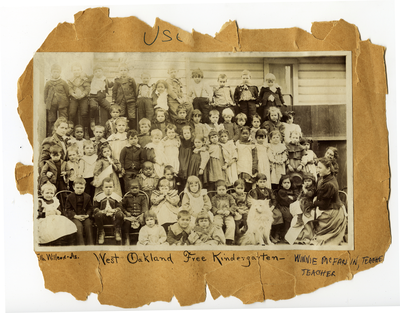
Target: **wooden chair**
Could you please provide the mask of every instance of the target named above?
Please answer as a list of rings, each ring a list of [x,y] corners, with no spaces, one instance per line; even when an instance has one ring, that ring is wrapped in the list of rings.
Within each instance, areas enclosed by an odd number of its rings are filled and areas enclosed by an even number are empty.
[[[341,190],[339,192],[339,197],[341,201],[344,205],[345,206],[346,214],[348,213],[348,204],[347,197],[348,197],[346,192]],[[346,229],[344,237],[344,240],[347,244],[348,240],[348,223],[347,221]]]
[[[68,190],[60,190],[62,191],[58,191],[55,195],[60,202],[60,210],[63,215],[65,215],[65,209],[66,199],[68,195],[72,193],[72,191]]]

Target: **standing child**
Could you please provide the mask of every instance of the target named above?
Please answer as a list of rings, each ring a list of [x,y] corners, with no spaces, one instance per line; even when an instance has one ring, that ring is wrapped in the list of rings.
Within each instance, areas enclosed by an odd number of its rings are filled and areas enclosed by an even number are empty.
[[[74,139],[73,132],[74,134],[74,123],[72,121],[68,121],[68,126],[67,131],[63,139],[67,145],[67,146],[71,145],[71,140]]]
[[[256,142],[256,133],[259,129],[260,130],[261,121],[261,117],[257,114],[254,114],[251,120],[252,127],[250,130],[250,136],[252,141],[255,142]]]
[[[151,121],[146,118],[144,118],[139,121],[139,127],[140,133],[138,136],[138,141],[139,145],[143,148],[149,143],[151,143],[150,128],[151,130]]]
[[[256,113],[256,100],[258,96],[258,87],[251,85],[251,74],[248,70],[244,70],[241,75],[242,80],[242,84],[236,87],[234,94],[234,100],[239,108],[240,112],[245,114],[248,118],[252,118]]]
[[[238,126],[239,132],[239,136],[240,138],[240,134],[244,126],[246,125],[247,121],[247,117],[244,113],[240,113],[236,115],[236,123]]]
[[[168,245],[167,241],[167,236],[164,228],[158,224],[157,216],[153,211],[148,211],[144,213],[144,218],[146,225],[140,229],[139,234],[138,246],[157,245]]]
[[[227,108],[222,111],[222,116],[224,120],[223,124],[222,124],[224,128],[228,133],[228,140],[233,140],[233,142],[235,142],[239,139],[240,135],[240,131],[237,125],[231,121],[234,116],[232,109]]]
[[[293,123],[294,119],[295,113],[294,111],[290,111],[286,113],[285,113],[282,118],[282,123],[284,124],[285,130],[284,139],[285,143],[289,143],[290,141],[290,133],[293,131],[295,131],[299,133],[301,138],[302,134],[301,129],[299,125]]]
[[[56,191],[68,190],[67,186],[68,186],[67,163],[61,159],[61,153],[62,149],[57,145],[53,145],[50,149],[50,155],[51,159],[45,161],[43,167],[41,168],[41,172],[39,178],[39,189],[47,182],[49,182],[56,186]]]
[[[192,121],[191,125],[193,130],[194,130],[194,136],[197,137],[208,137],[209,129],[208,125],[206,124],[201,123],[202,118],[202,114],[200,111],[200,110],[195,109],[193,112],[192,117]]]
[[[147,197],[143,194],[139,193],[139,181],[135,179],[130,182],[130,191],[125,194],[122,200],[122,212],[124,213],[123,232],[125,239],[125,244],[130,246],[130,236],[129,232],[131,228],[138,230],[141,226],[145,224],[144,214],[148,213],[149,205]]]
[[[111,135],[107,139],[112,151],[112,154],[113,158],[119,160],[121,151],[128,143],[126,128],[127,126],[127,121],[125,117],[120,117],[115,120],[117,132]]]
[[[74,145],[68,148],[67,151],[68,160],[66,165],[66,169],[69,183],[69,190],[73,190],[73,184],[76,179],[81,175],[81,172],[79,166],[79,157],[77,147]]]
[[[266,85],[261,88],[259,96],[257,100],[258,103],[261,103],[262,112],[262,116],[265,121],[268,114],[269,109],[274,106],[280,108],[283,106],[287,107],[286,106],[282,95],[280,86],[276,84],[276,77],[272,73],[268,73],[265,77],[265,83]]]
[[[310,173],[317,179],[316,165],[315,165],[317,161],[317,157],[315,153],[311,150],[310,149],[310,143],[313,143],[312,139],[303,138],[303,142],[304,150],[304,154],[301,160],[301,164],[303,165],[303,173]]]
[[[282,138],[284,138],[285,134],[285,127],[283,123],[279,120],[282,118],[282,114],[279,108],[275,107],[270,107],[269,112],[267,116],[268,120],[267,120],[262,124],[262,128],[266,129],[267,131],[268,137],[270,137],[270,133],[274,130],[278,130],[281,134]]]
[[[195,224],[196,218],[201,211],[206,212],[212,222],[213,218],[213,214],[211,212],[211,202],[207,194],[207,190],[202,188],[202,184],[199,178],[195,176],[189,176],[187,180],[186,186],[184,190],[184,194],[182,200],[182,205],[181,210],[185,210],[190,212],[191,216],[191,225],[194,226]]]
[[[188,172],[189,164],[193,150],[192,128],[188,124],[182,128],[181,144],[179,148],[179,171],[178,176],[180,185],[179,192],[182,191],[188,177]]]
[[[113,224],[115,229],[115,240],[120,242],[122,240],[121,235],[121,227],[124,219],[124,215],[121,209],[121,201],[122,199],[120,195],[114,192],[114,181],[111,177],[106,177],[102,183],[102,192],[97,195],[94,200],[93,210],[93,214],[94,218],[98,231],[98,244],[104,244],[105,234],[103,224]]]
[[[105,128],[101,125],[95,125],[93,129],[94,137],[91,138],[92,143],[93,141],[94,146],[95,154],[98,154],[98,148],[99,146],[107,141],[104,137]]]
[[[77,226],[76,241],[76,245],[85,245],[85,238],[86,240],[86,245],[94,245],[93,237],[92,222],[91,218],[93,211],[92,202],[92,198],[88,194],[84,193],[86,181],[82,178],[75,178],[73,185],[74,192],[68,195],[65,205],[65,215]]]
[[[37,223],[38,235],[38,243],[41,244],[60,245],[60,241],[55,241],[69,235],[69,242],[72,243],[73,239],[72,235],[76,233],[77,229],[74,223],[64,216],[61,215],[59,200],[55,197],[56,187],[49,182],[48,182],[41,187],[41,193],[43,198],[38,198],[38,219]]]
[[[220,116],[225,108],[231,108],[234,113],[236,111],[233,94],[231,87],[227,85],[227,78],[226,74],[220,74],[217,79],[217,81],[219,86],[215,88],[214,87],[213,96],[213,104],[211,108],[213,110],[217,110],[219,113]]]
[[[177,117],[174,123],[177,129],[176,128],[176,132],[180,137],[182,134],[182,128],[190,125],[188,120],[187,119],[187,110],[185,106],[181,105],[177,107]]]
[[[188,96],[192,101],[194,110],[198,109],[206,119],[201,122],[208,123],[207,117],[210,110],[210,104],[212,100],[213,94],[211,87],[206,84],[202,81],[203,77],[203,73],[201,69],[197,69],[192,71],[192,77],[194,84],[191,85],[188,92]]]
[[[166,137],[163,140],[164,150],[166,161],[165,160],[165,165],[170,165],[174,168],[174,173],[177,175],[179,171],[179,149],[181,142],[180,138],[176,131],[177,129],[175,125],[173,124],[168,124],[167,127]]]
[[[240,139],[236,143],[237,153],[238,155],[237,160],[237,167],[238,177],[245,181],[245,188],[246,192],[252,188],[253,180],[253,175],[258,174],[258,160],[257,151],[254,144],[250,140],[250,131],[248,126],[244,126],[241,132]]]
[[[158,129],[162,131],[162,136],[165,137],[166,135],[166,126],[170,123],[169,118],[168,112],[165,110],[161,108],[156,108],[154,112],[154,116],[151,125],[151,129],[149,130]]]
[[[234,216],[236,229],[236,234],[239,234],[241,230],[244,234],[248,229],[247,222],[247,218],[249,211],[249,207],[247,201],[247,194],[245,191],[245,183],[242,179],[238,179],[233,185],[235,192],[231,194],[234,199],[236,203],[237,209]]]
[[[177,222],[168,228],[167,237],[167,242],[171,245],[176,245],[181,246],[188,245],[192,245],[200,238],[192,229],[190,225],[190,213],[185,210],[180,210],[177,215]]]
[[[296,131],[292,131],[290,134],[290,140],[288,144],[286,144],[288,154],[288,158],[287,173],[301,172],[303,171],[303,167],[302,158],[305,154],[305,148],[304,146],[300,144],[300,134]]]
[[[297,195],[292,188],[292,184],[289,175],[282,175],[279,184],[279,189],[276,196],[277,204],[278,209],[281,211],[283,219],[283,227],[281,230],[280,238],[283,240],[286,234],[290,227],[291,222],[293,218],[289,208],[291,204],[297,200]]]
[[[160,224],[166,230],[168,230],[168,227],[175,223],[177,220],[177,215],[179,210],[178,205],[180,200],[178,194],[177,190],[170,190],[169,183],[166,178],[161,178],[158,183],[157,190],[152,191],[151,199],[152,205],[151,210],[155,213]]]
[[[127,116],[129,123],[130,128],[136,128],[136,108],[137,92],[137,88],[136,83],[134,79],[128,75],[129,71],[127,64],[121,64],[119,67],[119,77],[115,78],[113,90],[112,95],[113,102],[121,107],[121,115],[125,117],[125,112],[127,112]]]
[[[218,124],[220,114],[218,110],[212,110],[209,112],[210,118],[209,116],[210,122],[210,124],[208,124],[208,132],[213,131],[217,132],[217,133],[224,128],[223,124]]]
[[[142,82],[138,86],[138,90],[137,94],[138,94],[137,100],[138,118],[140,121],[142,118],[146,118],[152,121],[154,114],[154,108],[152,100],[152,94],[154,86],[149,84],[151,77],[148,72],[142,72],[141,77]]]
[[[80,174],[86,181],[85,188],[85,193],[89,194],[93,200],[95,192],[95,187],[92,185],[96,163],[98,157],[96,152],[94,146],[93,142],[89,140],[85,140],[83,145],[84,153],[79,162],[79,166]]]
[[[93,174],[94,175],[93,184],[96,187],[95,194],[97,194],[101,191],[103,180],[106,178],[110,178],[113,182],[113,191],[121,197],[122,197],[122,192],[119,179],[118,180],[118,175],[121,171],[121,165],[118,159],[112,158],[112,152],[110,146],[107,144],[105,144],[100,147],[100,150]]]
[[[155,190],[158,184],[159,179],[154,170],[154,166],[152,162],[147,161],[142,164],[142,170],[138,177],[139,185],[140,190],[144,191],[148,196],[150,200],[153,190]]]
[[[164,148],[164,143],[162,140],[162,133],[160,130],[156,129],[151,131],[151,136],[152,142],[146,145],[143,150],[143,160],[149,161],[153,163],[155,172],[158,177],[162,177],[164,172],[164,167],[167,163],[167,159]]]
[[[210,246],[221,245],[225,245],[225,236],[221,228],[214,225],[211,220],[209,215],[205,211],[201,211],[197,216],[195,222],[194,231],[199,237],[199,239],[195,241],[194,245],[206,245]]]
[[[267,179],[267,187],[271,189],[271,168],[268,155],[269,145],[270,144],[265,143],[266,138],[267,134],[266,130],[263,129],[259,129],[255,134],[256,144],[255,144],[257,152],[258,160],[258,172],[266,175]]]
[[[269,133],[270,144],[268,152],[268,155],[271,168],[271,185],[272,189],[276,190],[278,186],[279,182],[281,176],[286,174],[287,154],[287,149],[285,144],[281,143],[281,138],[282,140],[281,134],[278,130],[274,130]]]
[[[54,126],[55,121],[57,120],[57,112],[59,117],[68,118],[69,98],[69,87],[66,81],[60,78],[61,72],[61,67],[57,64],[53,64],[51,67],[51,79],[46,82],[44,90],[44,99],[46,104],[48,129],[47,133],[49,137],[50,136]]]
[[[108,138],[113,134],[117,133],[116,124],[116,120],[121,114],[121,107],[118,105],[113,104],[113,105],[110,106],[110,111],[111,119],[107,120],[105,126],[105,138]]]
[[[226,226],[225,235],[227,245],[232,245],[234,241],[235,231],[235,225],[234,216],[237,209],[235,200],[231,195],[227,194],[227,190],[226,186],[225,181],[220,180],[215,184],[217,193],[211,200],[212,206],[212,212],[214,215],[214,223],[217,227],[221,227]]]
[[[141,156],[142,158],[142,149],[138,143],[138,135],[136,130],[129,130],[127,134],[128,140],[128,144],[121,150],[120,157],[120,161],[122,169],[122,173],[124,180],[125,192],[131,189],[130,185],[132,180],[136,178],[139,173],[141,167],[142,161]]]
[[[188,176],[197,176],[203,183],[207,183],[208,175],[204,172],[207,167],[208,162],[210,158],[210,155],[208,149],[205,145],[207,138],[205,137],[196,136],[193,143],[194,145],[194,149],[189,161],[188,168],[187,172]]]
[[[75,63],[71,66],[72,76],[67,82],[69,87],[70,102],[69,109],[69,119],[76,124],[77,122],[77,112],[79,107],[80,116],[82,120],[82,124],[84,128],[84,136],[87,140],[89,137],[89,126],[90,128],[89,109],[88,96],[90,92],[90,84],[87,79],[88,78],[86,74],[82,72],[82,67],[80,63]]]
[[[226,175],[226,180],[227,186],[232,186],[238,178],[237,167],[237,161],[238,157],[237,150],[235,144],[232,140],[228,140],[229,136],[228,132],[224,129],[224,130],[219,131],[219,141],[222,148],[223,156],[226,167],[225,171]]]
[[[84,135],[84,131],[83,126],[79,125],[76,125],[74,131],[74,137],[69,141],[71,145],[76,145],[78,152],[79,157],[82,157],[83,155],[83,151]]]
[[[226,171],[227,165],[224,160],[222,147],[219,144],[218,139],[219,141],[218,133],[212,130],[209,134],[209,139],[210,143],[208,149],[210,157],[209,161],[206,168],[206,174],[208,185],[207,189],[210,191],[215,189],[215,183],[220,180],[226,181]]]

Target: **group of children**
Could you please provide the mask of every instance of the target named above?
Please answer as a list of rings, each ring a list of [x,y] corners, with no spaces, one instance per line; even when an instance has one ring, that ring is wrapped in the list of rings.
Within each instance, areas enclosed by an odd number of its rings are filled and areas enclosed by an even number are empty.
[[[184,97],[177,69],[172,67],[168,71],[169,78],[150,85],[150,74],[141,74],[142,83],[137,86],[125,63],[119,67],[119,76],[112,83],[106,79],[101,66],[95,65],[93,76],[87,77],[78,63],[72,66],[73,76],[67,83],[60,78],[61,68],[54,64],[51,69],[52,79],[45,85],[45,97],[48,110],[47,121],[55,132],[43,141],[39,167],[39,219],[55,215],[71,244],[103,244],[105,240],[104,224],[114,224],[115,240],[130,244],[132,228],[138,235],[137,245],[169,244],[174,245],[197,245],[238,244],[238,239],[247,229],[247,216],[253,199],[269,199],[274,213],[272,236],[275,243],[283,240],[293,218],[289,210],[290,203],[299,199],[302,209],[298,218],[299,224],[315,194],[316,180],[316,156],[310,148],[310,140],[303,138],[299,125],[293,124],[294,112],[287,112],[282,94],[273,74],[267,74],[265,86],[260,90],[251,84],[251,73],[245,69],[242,73],[242,82],[233,92],[224,73],[218,76],[218,87],[212,89],[203,82],[203,72],[199,69],[192,72],[193,84]],[[60,204],[54,193],[63,190],[74,191],[62,200],[66,204],[54,214],[48,208]],[[54,244],[59,239],[47,235],[49,228],[41,227],[39,239],[40,244]],[[99,106],[109,111],[111,118],[103,125],[99,125],[98,110]],[[112,88],[112,104],[107,101],[108,88]],[[79,107],[82,125],[75,124]],[[69,99],[69,105],[64,106],[65,99]],[[92,228],[97,229],[95,238]]]

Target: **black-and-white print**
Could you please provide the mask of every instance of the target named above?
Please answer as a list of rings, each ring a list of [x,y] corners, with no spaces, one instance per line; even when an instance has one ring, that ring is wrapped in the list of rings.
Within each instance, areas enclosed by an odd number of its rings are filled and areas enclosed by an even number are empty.
[[[287,250],[349,250],[354,248],[353,212],[351,52],[252,53],[37,53],[34,58],[35,192],[35,236],[36,250],[166,250],[170,249]]]

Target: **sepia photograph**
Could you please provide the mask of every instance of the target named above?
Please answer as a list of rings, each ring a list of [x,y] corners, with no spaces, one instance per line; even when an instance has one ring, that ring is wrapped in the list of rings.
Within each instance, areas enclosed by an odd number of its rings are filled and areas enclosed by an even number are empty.
[[[36,251],[138,250],[216,250],[354,250],[353,196],[351,51],[317,52],[155,53],[36,53],[34,60],[34,150],[35,160],[34,235]]]

